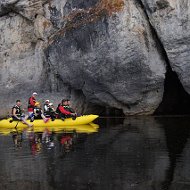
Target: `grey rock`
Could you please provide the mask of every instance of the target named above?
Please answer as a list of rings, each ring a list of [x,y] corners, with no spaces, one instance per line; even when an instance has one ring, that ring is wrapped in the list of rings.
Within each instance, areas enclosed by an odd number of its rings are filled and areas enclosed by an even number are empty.
[[[176,72],[183,86],[188,93],[190,93],[190,79],[189,75],[190,69],[190,53],[189,55],[190,49],[190,22],[189,13],[190,15],[189,9],[190,5],[188,0],[183,1],[169,0],[142,0],[149,17],[150,21],[152,25],[156,31],[163,45],[169,59],[172,70]]]
[[[30,20],[34,20],[36,15],[40,14],[43,15],[44,13],[43,8],[43,4],[48,0],[1,0],[0,5],[0,16],[2,16],[10,12],[14,12],[17,13]]]
[[[104,17],[95,22],[84,24],[77,28],[66,31],[64,35],[58,36],[52,45],[47,49],[46,53],[47,61],[53,74],[58,76],[65,84],[70,86],[75,89],[81,89],[88,101],[101,105],[115,107],[123,110],[125,114],[149,114],[153,113],[160,103],[162,99],[165,74],[165,63],[157,48],[147,21],[145,15],[142,10],[131,1],[126,4],[123,11],[111,17]],[[75,25],[76,22],[66,24]],[[76,17],[74,19],[78,21]]]
[[[0,42],[0,63],[1,67],[0,74],[1,84],[0,82],[1,95],[0,102],[2,106],[2,111],[10,105],[12,99],[15,98],[19,99],[27,93],[34,90],[38,90],[41,79],[41,74],[43,70],[43,56],[42,45],[41,41],[37,40],[34,34],[34,29],[33,24],[29,22],[24,18],[17,14],[12,17],[6,17],[8,16],[1,17],[0,24],[0,31],[1,35]]]
[[[104,107],[112,107],[123,110],[126,115],[143,114],[152,114],[162,101],[166,68],[166,63],[162,51],[166,52],[172,69],[176,72],[182,84],[187,92],[190,93],[189,80],[189,31],[189,1],[158,0],[136,1],[137,0],[124,1],[124,7],[118,10],[108,10],[104,3],[100,7],[100,1],[96,0],[89,1],[81,0],[54,0],[50,1],[42,0],[14,0],[4,0],[0,2],[0,32],[1,36],[0,41],[0,79],[1,95],[0,102],[5,108],[3,112],[14,103],[16,97],[23,97],[26,106],[27,98],[34,90],[39,92],[41,101],[46,97],[51,97],[56,104],[64,97],[68,97],[73,100],[74,106],[79,107],[79,111],[87,111],[91,105],[96,105]],[[161,49],[153,32],[156,32],[159,39],[165,49]],[[6,96],[8,104],[4,105]],[[154,30],[150,27],[150,22]]]

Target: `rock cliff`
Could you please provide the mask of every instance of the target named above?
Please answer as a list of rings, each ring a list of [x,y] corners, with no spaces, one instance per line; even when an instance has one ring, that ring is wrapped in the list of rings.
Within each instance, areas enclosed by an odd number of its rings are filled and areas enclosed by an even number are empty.
[[[163,100],[165,78],[168,67],[175,71],[180,81],[187,93],[190,93],[189,78],[189,65],[190,55],[188,55],[190,34],[189,31],[189,13],[190,3],[186,0],[180,1],[164,0],[71,0],[3,0],[0,3],[0,64],[1,68],[0,75],[1,81],[0,85],[1,91],[1,95],[0,102],[3,107],[0,114],[5,114],[9,107],[14,103],[15,99],[22,99],[25,106],[27,103],[27,99],[33,91],[38,91],[40,102],[47,98],[52,100],[56,104],[64,97],[72,98],[74,104],[80,112],[88,112],[92,110],[99,112],[106,109],[118,109],[126,115],[143,114],[153,114]]]

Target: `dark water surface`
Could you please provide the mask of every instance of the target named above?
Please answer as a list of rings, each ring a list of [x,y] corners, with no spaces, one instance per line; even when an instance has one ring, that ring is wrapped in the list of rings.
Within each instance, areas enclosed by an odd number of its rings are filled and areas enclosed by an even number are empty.
[[[186,117],[134,117],[126,119],[99,119],[100,127],[99,132],[91,134],[62,133],[56,134],[49,132],[44,134],[28,132],[21,134],[14,133],[5,136],[0,134],[0,190],[150,190],[166,189],[177,190],[190,190],[190,118]]]

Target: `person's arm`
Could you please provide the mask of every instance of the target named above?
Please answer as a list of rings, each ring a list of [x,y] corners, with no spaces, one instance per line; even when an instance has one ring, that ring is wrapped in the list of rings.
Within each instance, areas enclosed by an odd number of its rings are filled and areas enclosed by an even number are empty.
[[[33,112],[36,117],[38,115],[35,108],[34,108]]]
[[[66,115],[71,115],[71,112],[68,111],[63,108],[65,107],[59,106],[59,108],[60,112]]]
[[[40,110],[41,114],[44,114],[43,110],[41,108]]]
[[[55,109],[52,107],[50,107],[49,110],[51,112],[55,112]]]
[[[13,116],[19,120],[21,119],[16,115],[16,108],[13,108]]]
[[[47,112],[48,110],[48,106],[46,105],[44,105],[44,111]]]

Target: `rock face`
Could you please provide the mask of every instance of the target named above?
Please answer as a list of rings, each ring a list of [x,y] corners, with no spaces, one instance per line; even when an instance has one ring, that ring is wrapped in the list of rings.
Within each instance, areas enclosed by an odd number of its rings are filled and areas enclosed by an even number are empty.
[[[170,64],[173,70],[176,71],[185,89],[189,92],[188,79],[188,66],[189,55],[187,54],[189,46],[189,38],[188,1],[183,1],[182,5],[179,1],[154,0],[142,1],[131,0],[127,1],[121,0],[46,0],[2,0],[0,4],[0,63],[1,69],[0,73],[1,81],[0,85],[1,91],[1,95],[0,102],[4,107],[0,114],[4,114],[8,107],[13,104],[15,99],[22,97],[26,105],[27,98],[34,90],[39,92],[41,101],[47,97],[52,99],[55,103],[59,102],[61,98],[68,97],[72,99],[74,104],[81,110],[86,111],[92,108],[92,104],[108,108],[110,107],[120,109],[127,115],[142,114],[152,114],[162,101],[164,89],[164,84],[166,69],[166,62]],[[165,56],[164,51],[167,53],[168,59]],[[6,97],[8,103],[4,102]]]
[[[43,3],[47,2],[45,1],[47,0],[1,0],[0,5],[0,16],[2,16],[10,12],[14,12],[21,15],[27,19],[30,20],[34,20],[36,15],[39,14],[43,14]]]
[[[26,91],[26,92],[40,87],[36,85],[41,81],[41,73],[43,69],[42,50],[41,45],[42,47],[41,41],[37,42],[36,38],[34,34],[34,29],[33,24],[28,21],[19,15],[14,14],[11,16],[7,16],[1,17],[0,24],[1,37],[0,40],[0,61],[1,69],[0,73],[1,83],[0,82],[1,94],[0,102],[3,106],[9,103],[10,98],[20,98],[17,94],[21,94]],[[8,98],[6,103],[5,99]]]
[[[124,113],[128,114],[145,113],[152,113],[161,101],[163,92],[163,86],[165,70],[164,62],[161,57],[152,36],[149,25],[142,11],[131,1],[122,6],[123,7],[120,13],[109,16],[108,10],[104,10],[106,15],[101,15],[103,9],[99,11],[103,6],[99,7],[96,4],[95,7],[86,9],[78,12],[80,4],[76,4],[77,9],[72,15],[68,15],[72,20],[65,21],[67,25],[54,38],[54,42],[49,46],[46,52],[47,61],[50,66],[50,70],[60,78],[64,83],[69,85],[73,88],[82,90],[88,101],[99,104],[111,106],[123,109]],[[86,18],[84,23],[80,18]]]
[[[32,91],[39,91],[44,79],[43,75],[44,65],[43,67],[44,59],[44,55],[43,51],[45,43],[42,40],[42,29],[36,30],[36,26],[40,25],[40,21],[42,16],[34,16],[43,10],[42,1],[1,1],[0,4],[0,46],[0,64],[1,68],[0,73],[1,82],[0,85],[1,91],[1,95],[0,102],[2,106],[0,113],[1,115],[5,115],[10,108],[15,102],[16,99],[22,99],[26,105],[27,99],[25,98],[31,95]],[[44,26],[44,32],[46,29]]]
[[[143,3],[148,14],[150,21],[152,25],[156,31],[163,45],[169,59],[172,68],[177,74],[186,91],[190,94],[190,79],[189,75],[190,69],[190,39],[190,2],[187,0],[180,1],[174,0],[143,0]]]

